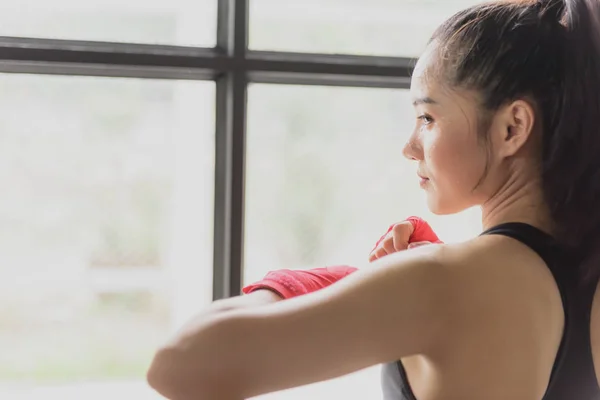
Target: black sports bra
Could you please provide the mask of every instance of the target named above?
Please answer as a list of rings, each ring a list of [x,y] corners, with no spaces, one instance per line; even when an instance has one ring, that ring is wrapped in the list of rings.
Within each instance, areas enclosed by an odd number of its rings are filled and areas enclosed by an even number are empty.
[[[575,275],[576,265],[572,265],[569,259],[551,236],[530,225],[522,223],[507,223],[491,228],[480,235],[504,235],[519,241],[532,249],[544,260],[555,279],[561,295],[565,312],[565,325],[562,341],[553,368],[548,389],[542,400],[600,400],[600,389],[597,382],[591,350],[590,329],[590,316],[596,285],[581,285]],[[401,361],[382,366],[382,387],[384,400],[417,400],[409,384],[406,373]]]

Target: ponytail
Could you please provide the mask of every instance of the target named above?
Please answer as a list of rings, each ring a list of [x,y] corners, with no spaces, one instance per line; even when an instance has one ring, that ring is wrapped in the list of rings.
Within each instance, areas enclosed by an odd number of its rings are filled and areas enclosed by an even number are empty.
[[[543,165],[542,179],[544,194],[557,227],[557,239],[579,257],[581,276],[585,279],[598,279],[600,275],[600,2],[596,0],[561,0],[557,1],[546,1],[548,12],[560,11],[554,16],[564,29],[564,43],[562,49],[563,80],[560,84],[558,110],[554,121],[547,119],[551,123],[544,130],[542,161]]]

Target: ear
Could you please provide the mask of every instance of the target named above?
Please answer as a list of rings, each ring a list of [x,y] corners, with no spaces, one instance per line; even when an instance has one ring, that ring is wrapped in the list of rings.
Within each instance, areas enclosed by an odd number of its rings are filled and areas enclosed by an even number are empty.
[[[497,116],[497,125],[495,128],[495,141],[497,153],[503,158],[514,156],[525,146],[533,132],[535,121],[535,112],[533,106],[528,102],[524,100],[517,100],[502,108]]]

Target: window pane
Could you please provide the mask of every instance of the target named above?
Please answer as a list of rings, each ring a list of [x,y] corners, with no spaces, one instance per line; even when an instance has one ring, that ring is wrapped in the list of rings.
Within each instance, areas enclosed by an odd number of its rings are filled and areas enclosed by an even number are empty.
[[[216,44],[217,0],[150,0],[129,2],[116,0],[13,0],[0,2],[0,36],[40,37],[44,38],[160,44],[186,45],[210,47]]]
[[[424,48],[429,38],[437,26],[454,13],[483,0],[306,0],[301,2],[289,0],[250,0],[250,47],[255,50],[277,50],[301,52],[396,56],[417,57]]]
[[[127,399],[159,399],[145,384],[145,373],[156,347],[197,310],[212,301],[212,229],[214,173],[214,84],[201,82],[11,75],[0,75],[0,185],[2,193],[0,204],[0,388],[0,398],[36,400]]]
[[[247,150],[245,265],[245,282],[250,283],[263,277],[269,270],[285,268],[295,269],[345,264],[359,266],[365,265],[371,248],[391,224],[411,215],[417,215],[427,219],[445,242],[457,242],[475,236],[481,231],[480,210],[472,209],[457,215],[440,217],[428,212],[423,191],[419,188],[415,164],[403,159],[402,147],[414,127],[415,118],[407,91],[374,89],[264,85],[252,85],[249,92],[249,118]],[[348,398],[380,398],[378,367],[348,377],[272,396],[273,400]]]

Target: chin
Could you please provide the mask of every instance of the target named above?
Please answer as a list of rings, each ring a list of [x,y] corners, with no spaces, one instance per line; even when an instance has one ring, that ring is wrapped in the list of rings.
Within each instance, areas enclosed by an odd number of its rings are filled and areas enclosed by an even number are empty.
[[[444,201],[436,196],[429,194],[427,198],[428,207],[429,211],[435,215],[439,215],[439,216],[456,214],[462,212],[469,207],[462,207],[457,204],[451,203],[453,202]]]

